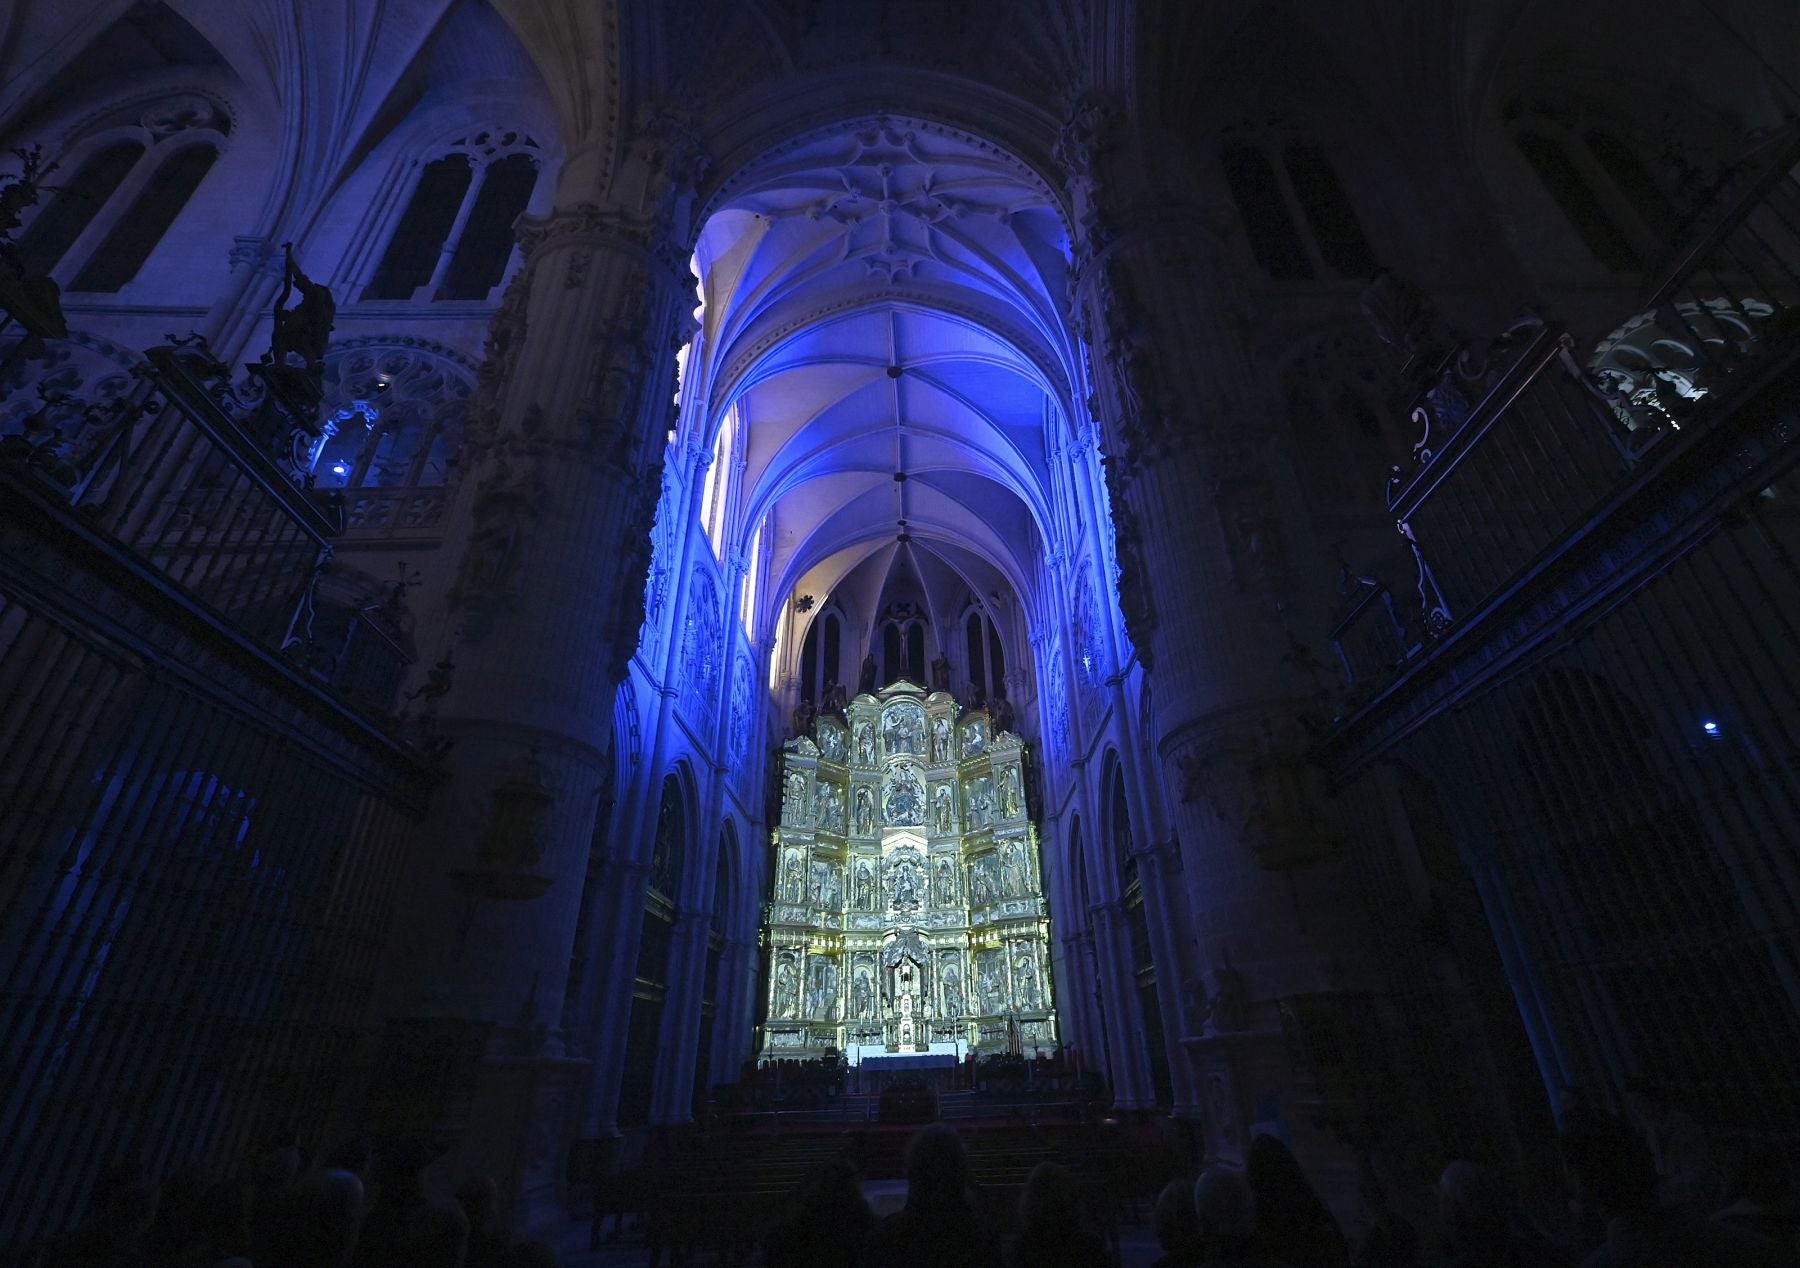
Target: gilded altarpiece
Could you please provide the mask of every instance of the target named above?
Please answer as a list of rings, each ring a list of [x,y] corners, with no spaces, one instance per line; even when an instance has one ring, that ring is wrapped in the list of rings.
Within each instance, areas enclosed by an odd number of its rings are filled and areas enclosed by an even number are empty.
[[[783,745],[781,823],[772,835],[773,885],[764,926],[770,966],[759,1047],[764,1056],[803,1056],[837,1048],[855,1061],[874,1054],[1052,1049],[1057,1042],[1057,1021],[1048,966],[1049,931],[1035,826],[1027,819],[1022,742],[1011,732],[997,732],[986,710],[963,710],[953,697],[899,681],[876,694],[859,694],[841,714],[820,715],[811,732]]]

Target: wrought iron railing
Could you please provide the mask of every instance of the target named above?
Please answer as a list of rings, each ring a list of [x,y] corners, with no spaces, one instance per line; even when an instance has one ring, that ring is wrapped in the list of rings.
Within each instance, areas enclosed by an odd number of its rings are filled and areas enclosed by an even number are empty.
[[[1465,347],[1443,357],[1410,408],[1418,434],[1409,465],[1392,468],[1386,500],[1413,576],[1394,603],[1378,580],[1362,583],[1350,596],[1350,609],[1330,635],[1344,669],[1351,710],[1403,667],[1459,629],[1466,628],[1560,549],[1567,537],[1604,516],[1612,499],[1682,442],[1705,435],[1741,386],[1753,382],[1762,367],[1800,342],[1800,128],[1767,143],[1699,240],[1652,284],[1640,312],[1599,342],[1583,361],[1570,334],[1535,318],[1524,320],[1482,352]]]
[[[404,583],[387,603],[337,595],[338,603],[321,605],[319,587],[333,557],[333,544],[348,528],[343,493],[313,488],[307,473],[315,432],[304,413],[268,386],[235,384],[202,340],[188,337],[149,350],[131,372],[131,389],[91,401],[58,387],[40,387],[37,407],[0,430],[0,463],[23,475],[41,495],[56,500],[130,550],[141,563],[243,633],[360,705],[389,710],[413,653],[405,634]]]

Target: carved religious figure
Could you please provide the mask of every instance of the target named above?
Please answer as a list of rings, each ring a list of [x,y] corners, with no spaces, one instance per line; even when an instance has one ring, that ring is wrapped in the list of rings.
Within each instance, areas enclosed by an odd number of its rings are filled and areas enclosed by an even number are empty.
[[[935,900],[938,906],[950,906],[956,902],[957,892],[955,881],[955,867],[948,855],[939,855],[936,860],[935,873]]]
[[[874,1016],[874,996],[870,972],[866,967],[859,967],[856,971],[855,980],[852,990],[852,1013],[857,1020],[868,1020]]]
[[[837,834],[843,834],[845,826],[845,809],[843,795],[836,785],[821,785],[817,807],[817,825],[820,829]]]
[[[899,755],[920,756],[923,738],[923,719],[917,708],[902,704],[888,708],[883,717],[883,740],[888,756]]]
[[[799,850],[789,850],[786,855],[783,872],[782,895],[785,901],[795,904],[803,901],[805,884],[802,863]]]
[[[810,978],[806,1015],[817,1020],[836,1021],[840,1004],[837,997],[838,973],[835,962],[827,958],[815,958],[810,961]]]
[[[1020,896],[1028,891],[1029,885],[1026,875],[1022,845],[1016,840],[1006,842],[1002,850],[1000,863],[1001,889],[1006,896]]]
[[[827,863],[816,861],[811,864],[807,896],[809,902],[816,905],[824,902],[826,887],[830,869]]]
[[[782,817],[785,824],[798,827],[805,826],[806,816],[806,779],[798,770],[788,773],[785,786]]]
[[[847,755],[846,742],[842,728],[832,725],[821,725],[818,734],[821,753],[827,760],[837,763],[843,763]]]
[[[971,781],[967,786],[965,798],[966,803],[965,820],[968,829],[973,830],[987,826],[991,820],[991,780],[985,777]]]
[[[888,885],[891,906],[898,912],[916,911],[923,905],[925,882],[923,871],[916,857],[908,854],[894,856],[889,866]]]
[[[932,747],[931,758],[934,762],[943,763],[953,760],[952,746],[953,726],[947,717],[939,716],[931,723]]]
[[[986,725],[982,719],[976,718],[967,723],[963,729],[962,744],[964,757],[978,756],[986,749]]]
[[[1006,765],[1002,778],[1000,801],[1000,813],[1002,818],[1011,819],[1018,817],[1022,798],[1020,771],[1017,763]]]
[[[793,1017],[797,1002],[797,974],[791,959],[785,956],[778,964],[775,972],[771,1015],[782,1018]]]
[[[917,774],[910,766],[900,765],[895,768],[888,778],[883,795],[883,821],[890,826],[918,826],[924,822],[925,806],[925,792]]]
[[[942,972],[942,982],[944,1015],[947,1020],[959,1020],[964,1013],[964,1003],[959,973],[954,963],[948,963]]]
[[[854,798],[855,804],[855,834],[865,836],[872,835],[875,829],[874,818],[874,800],[872,790],[866,785],[859,785],[855,790]]]
[[[934,691],[950,691],[950,664],[947,658],[940,652],[933,660],[930,667],[931,683]]]
[[[999,951],[982,952],[978,962],[978,992],[980,1012],[985,1016],[996,1016],[1003,1011],[1005,994],[1003,976],[1003,962]]]
[[[867,720],[860,720],[855,723],[854,732],[854,747],[857,763],[864,766],[873,766],[875,762],[875,744],[872,724]]]
[[[859,910],[868,911],[874,908],[874,888],[873,869],[869,861],[865,859],[857,862],[854,875],[854,906]]]
[[[954,800],[950,783],[938,783],[933,790],[934,822],[936,833],[947,835],[954,831],[955,822]]]
[[[1033,1012],[1042,1006],[1042,995],[1034,956],[1027,952],[1019,956],[1015,962],[1014,969],[1015,1001],[1020,1008]]]

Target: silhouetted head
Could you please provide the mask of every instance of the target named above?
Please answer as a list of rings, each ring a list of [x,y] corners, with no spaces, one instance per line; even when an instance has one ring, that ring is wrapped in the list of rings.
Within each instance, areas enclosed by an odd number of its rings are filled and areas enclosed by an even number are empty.
[[[866,1219],[873,1218],[860,1186],[855,1168],[846,1160],[839,1158],[825,1163],[812,1175],[801,1196],[802,1207],[815,1214]]]
[[[1437,1191],[1439,1215],[1447,1241],[1456,1246],[1491,1245],[1494,1239],[1504,1237],[1511,1221],[1512,1204],[1505,1184],[1496,1172],[1475,1162],[1459,1159],[1448,1164],[1440,1178]]]
[[[966,1155],[960,1138],[952,1127],[939,1123],[923,1128],[911,1141],[907,1154],[908,1210],[962,1205],[965,1201],[966,1181]]]
[[[508,1268],[560,1268],[560,1261],[555,1251],[549,1244],[542,1241],[533,1241],[516,1245],[508,1251],[506,1262]]]
[[[1654,1209],[1658,1179],[1651,1153],[1638,1135],[1623,1123],[1611,1116],[1597,1116],[1577,1129],[1564,1131],[1561,1140],[1563,1158],[1573,1197],[1582,1210],[1604,1219]]]
[[[1792,1187],[1792,1176],[1787,1157],[1779,1145],[1769,1140],[1753,1140],[1742,1143],[1734,1153],[1731,1164],[1729,1195],[1733,1200],[1743,1200],[1762,1207],[1780,1207],[1789,1201]]]
[[[1019,1201],[1019,1214],[1022,1227],[1028,1230],[1078,1229],[1081,1222],[1081,1195],[1071,1172],[1061,1164],[1045,1161],[1038,1163],[1029,1174]]]
[[[1167,1256],[1179,1264],[1197,1260],[1199,1250],[1199,1224],[1196,1214],[1196,1189],[1183,1180],[1175,1180],[1166,1185],[1157,1198],[1153,1212],[1153,1228],[1159,1244]]]
[[[484,1230],[489,1228],[497,1217],[499,1196],[497,1184],[491,1176],[477,1175],[464,1180],[457,1188],[456,1195],[458,1201],[467,1216],[472,1230]]]
[[[1214,1256],[1245,1244],[1255,1231],[1257,1218],[1256,1199],[1244,1174],[1224,1167],[1216,1166],[1205,1169],[1194,1186],[1193,1203],[1201,1241],[1208,1254]]]

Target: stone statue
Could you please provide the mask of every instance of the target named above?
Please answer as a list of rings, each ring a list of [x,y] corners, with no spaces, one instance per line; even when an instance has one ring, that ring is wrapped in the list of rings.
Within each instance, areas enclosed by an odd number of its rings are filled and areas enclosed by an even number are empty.
[[[1016,763],[1007,766],[1003,775],[1000,808],[1001,816],[1008,819],[1016,818],[1020,813],[1021,787],[1019,767]]]
[[[803,698],[793,712],[792,717],[793,733],[797,736],[805,735],[811,732],[814,722],[815,714],[813,704]]]
[[[835,678],[829,678],[825,684],[822,708],[824,712],[841,714],[847,705],[847,697],[845,689],[842,685],[836,682]]]
[[[1007,698],[1003,686],[997,686],[990,707],[996,732],[1013,730],[1016,723],[1016,716],[1013,706]]]
[[[867,1020],[872,1016],[874,1009],[873,991],[869,971],[865,968],[859,968],[856,973],[852,994],[852,1010],[855,1017],[860,1020]]]
[[[1003,893],[1009,896],[1020,896],[1028,890],[1028,884],[1025,874],[1022,848],[1016,840],[1007,843],[1002,852],[1001,861],[1001,885]]]
[[[819,742],[822,754],[826,759],[841,764],[847,755],[847,745],[842,730],[834,725],[828,725],[821,728],[819,734]]]
[[[1015,990],[1017,1001],[1020,1007],[1027,1010],[1036,1010],[1042,1006],[1042,995],[1038,982],[1035,961],[1031,954],[1020,955],[1015,965]]]
[[[936,867],[936,901],[939,906],[952,905],[956,899],[956,890],[953,865],[947,856],[939,856]]]
[[[950,964],[943,971],[943,989],[944,1011],[947,1021],[960,1019],[964,1011],[964,1003],[959,976],[955,964]]]
[[[804,884],[802,865],[798,851],[790,851],[787,855],[785,864],[782,891],[785,900],[791,903],[803,902]]]
[[[873,882],[873,870],[868,860],[860,860],[856,865],[854,881],[854,906],[860,910],[872,910],[874,905]]]
[[[806,782],[804,776],[798,772],[788,774],[783,809],[783,821],[792,826],[804,826],[806,813]]]
[[[934,790],[934,807],[936,831],[940,834],[950,834],[954,829],[954,799],[951,792],[951,786],[947,783],[939,783]]]
[[[963,749],[965,756],[971,757],[980,755],[985,749],[986,733],[982,720],[978,718],[968,723],[964,729],[963,740]]]
[[[777,1017],[793,1017],[797,1001],[797,989],[796,972],[790,959],[783,959],[776,968],[772,1007],[772,1014]]]
[[[899,859],[893,867],[891,881],[892,905],[898,911],[916,910],[922,905],[920,868],[912,859]]]
[[[315,378],[322,376],[324,359],[335,320],[336,304],[329,288],[314,282],[299,268],[290,242],[284,246],[286,265],[283,290],[277,300],[273,315],[274,326],[270,359],[274,366],[302,369]],[[285,307],[288,300],[297,290],[301,298],[291,307]]]
[[[950,664],[947,658],[940,652],[932,661],[930,669],[932,690],[948,692],[950,688]]]
[[[866,766],[873,766],[875,762],[875,744],[872,724],[866,720],[859,720],[854,727],[854,741],[857,763]]]
[[[859,677],[859,692],[866,694],[873,694],[876,689],[876,676],[877,672],[875,659],[872,654],[865,657],[861,665]]]
[[[940,763],[952,761],[952,724],[947,717],[940,716],[932,722],[932,760]]]

